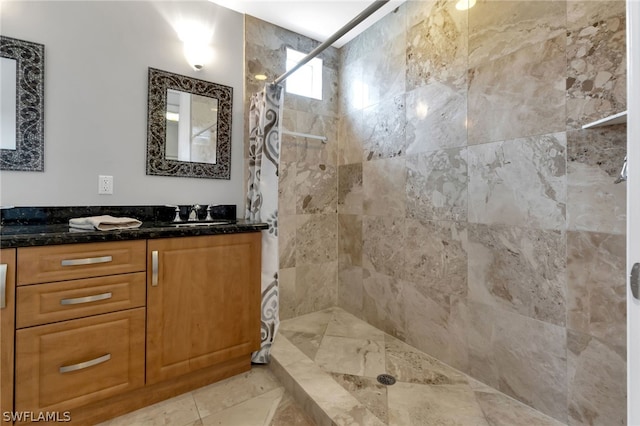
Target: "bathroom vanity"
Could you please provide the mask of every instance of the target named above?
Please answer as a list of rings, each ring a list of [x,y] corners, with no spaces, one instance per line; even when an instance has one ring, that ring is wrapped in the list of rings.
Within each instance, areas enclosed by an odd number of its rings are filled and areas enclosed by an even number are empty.
[[[72,424],[93,424],[250,369],[250,355],[260,347],[260,297],[261,231],[267,224],[240,221],[210,226],[176,227],[166,223],[145,222],[143,227],[135,230],[71,232],[61,224],[37,225],[2,226],[0,262],[4,274],[0,314],[1,340],[1,389],[0,410],[3,422],[10,423],[4,413],[57,416],[50,419],[64,419],[69,416]]]

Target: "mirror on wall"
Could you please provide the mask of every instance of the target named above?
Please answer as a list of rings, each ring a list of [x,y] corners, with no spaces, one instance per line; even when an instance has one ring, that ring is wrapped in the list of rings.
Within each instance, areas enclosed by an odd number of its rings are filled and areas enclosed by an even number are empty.
[[[218,100],[214,98],[168,89],[167,94],[166,127],[166,136],[165,159],[216,164],[217,120]]]
[[[0,170],[31,171],[44,171],[44,45],[0,35]]]
[[[230,179],[232,91],[231,87],[155,69],[149,67],[148,107],[147,174],[154,175],[224,179]]]

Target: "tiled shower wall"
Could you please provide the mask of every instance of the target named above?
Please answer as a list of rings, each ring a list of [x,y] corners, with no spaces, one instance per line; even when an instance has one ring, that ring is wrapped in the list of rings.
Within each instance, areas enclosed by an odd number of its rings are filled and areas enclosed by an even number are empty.
[[[339,51],[330,47],[319,56],[323,61],[323,99],[319,101],[285,93],[283,127],[287,130],[329,137],[329,143],[323,144],[318,140],[282,136],[279,185],[279,238],[280,260],[279,282],[280,288],[280,318],[285,319],[327,308],[337,306],[337,183],[338,83]],[[255,74],[265,74],[271,82],[286,71],[286,47],[306,53],[314,49],[318,42],[250,16],[245,16],[245,45],[246,103],[251,94],[261,90],[265,83],[254,79]],[[248,158],[248,143],[245,147],[245,159]],[[245,141],[248,141],[248,128],[245,128]],[[247,103],[244,109],[248,113],[249,108]]]
[[[571,424],[621,425],[625,423],[626,374],[625,345],[625,184],[613,185],[626,151],[626,125],[583,131],[581,125],[626,109],[625,1],[481,1],[468,12],[457,11],[452,1],[409,1],[341,49],[338,172],[338,302],[341,307],[451,365],[561,421]]]

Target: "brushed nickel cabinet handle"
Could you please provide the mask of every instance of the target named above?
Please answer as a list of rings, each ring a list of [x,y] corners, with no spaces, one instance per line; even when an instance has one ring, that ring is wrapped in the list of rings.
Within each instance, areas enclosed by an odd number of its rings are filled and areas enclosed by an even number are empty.
[[[101,256],[103,257],[86,258],[61,260],[61,266],[69,266],[86,265],[111,262],[113,260],[112,256]]]
[[[632,296],[636,299],[640,299],[640,263],[634,263],[631,271],[630,278],[630,285]]]
[[[4,309],[6,306],[6,292],[7,270],[7,264],[0,264],[0,309]]]
[[[79,363],[71,365],[59,367],[59,371],[61,374],[75,371],[88,368],[105,362],[111,359],[111,355],[109,353],[94,359]]]
[[[111,292],[107,292],[105,293],[84,297],[65,299],[61,299],[60,302],[61,305],[71,305],[87,303],[102,300],[109,299],[113,296]]]
[[[158,251],[152,251],[152,286],[157,286],[158,284]]]

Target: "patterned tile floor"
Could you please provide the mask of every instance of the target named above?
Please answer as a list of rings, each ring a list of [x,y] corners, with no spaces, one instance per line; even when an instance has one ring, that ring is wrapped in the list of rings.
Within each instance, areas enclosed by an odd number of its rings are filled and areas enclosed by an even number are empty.
[[[313,422],[308,418],[291,396],[283,387],[267,366],[254,365],[251,371],[230,378],[116,418],[100,424],[99,426],[204,426],[213,425],[236,426],[313,426]]]
[[[317,424],[360,425],[409,425],[538,426],[559,426],[563,424],[477,381],[358,319],[338,307],[283,321],[273,351],[271,369]],[[382,373],[392,374],[398,381],[393,385],[385,386],[376,382],[376,376]]]
[[[477,381],[358,319],[338,307],[283,321],[272,352],[273,357],[270,366],[255,366],[248,372],[153,405],[103,423],[99,426],[196,426],[200,425],[255,426],[359,425],[366,426],[388,425],[531,426],[562,426],[562,424]],[[394,385],[386,386],[377,383],[376,375],[387,372],[398,380]]]

